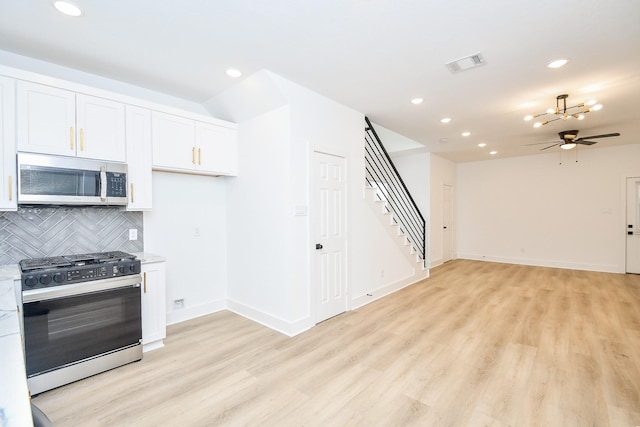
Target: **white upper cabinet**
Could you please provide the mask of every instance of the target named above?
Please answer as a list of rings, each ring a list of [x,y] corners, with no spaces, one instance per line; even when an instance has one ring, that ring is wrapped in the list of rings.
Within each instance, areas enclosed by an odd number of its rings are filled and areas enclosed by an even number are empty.
[[[172,169],[193,170],[196,164],[195,137],[195,129],[193,120],[169,114],[154,111],[152,114],[152,122],[153,166],[156,167]]]
[[[76,122],[78,130],[79,142],[77,146],[77,156],[95,159],[124,162],[126,158],[125,129],[125,105],[115,101],[85,95],[76,94]]]
[[[237,133],[236,129],[160,112],[153,112],[153,165],[154,169],[209,175],[237,175]]]
[[[2,186],[0,189],[0,210],[17,210],[16,161],[15,130],[15,80],[8,78],[0,77],[0,151],[2,155],[0,162],[0,182]]]
[[[17,106],[18,150],[48,154],[55,154],[103,160],[124,162],[126,158],[125,139],[125,119],[124,104],[118,102],[76,93],[67,90],[25,81],[19,81],[17,87]]]
[[[127,208],[127,210],[150,210],[152,207],[152,152],[151,129],[151,111],[143,108],[127,105],[126,108],[126,130],[127,164],[128,165],[127,176],[129,186],[128,193],[129,198]]]
[[[238,174],[237,134],[236,130],[201,122],[196,121],[195,126],[196,138],[199,162],[198,166],[205,170],[223,175],[230,175],[234,176]]]

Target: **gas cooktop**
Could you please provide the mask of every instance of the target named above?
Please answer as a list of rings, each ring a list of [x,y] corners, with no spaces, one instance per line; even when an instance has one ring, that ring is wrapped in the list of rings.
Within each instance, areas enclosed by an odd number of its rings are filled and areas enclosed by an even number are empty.
[[[133,260],[137,257],[134,255],[119,251],[68,255],[52,257],[27,259],[22,260],[18,263],[22,272],[29,272],[38,270],[49,269],[97,264],[108,262],[114,262],[126,260]]]

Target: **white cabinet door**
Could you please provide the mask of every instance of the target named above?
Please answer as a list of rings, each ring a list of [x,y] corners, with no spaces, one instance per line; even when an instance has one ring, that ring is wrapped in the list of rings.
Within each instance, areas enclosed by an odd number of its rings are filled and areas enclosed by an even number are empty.
[[[153,147],[153,166],[163,168],[172,169],[193,170],[195,167],[196,158],[194,124],[193,120],[169,114],[154,111],[152,115],[153,133],[152,131]]]
[[[75,93],[66,90],[30,82],[18,81],[17,86],[17,112],[18,150],[48,154],[57,154],[71,156],[75,156],[76,152],[75,117]]]
[[[14,80],[0,76],[0,151],[2,155],[0,162],[0,181],[1,185],[0,192],[0,210],[17,210],[16,175],[16,156],[15,133],[15,84]]]
[[[125,162],[126,158],[125,133],[125,104],[110,100],[81,94],[76,94],[77,149],[76,153],[78,157],[97,159],[108,161]]]
[[[127,177],[129,185],[128,192],[128,202],[127,209],[132,211],[141,210],[150,210],[152,207],[152,155],[151,132],[151,111],[143,108],[127,105],[126,108],[126,125],[127,171]]]
[[[166,336],[166,317],[165,288],[165,262],[156,262],[158,263],[143,264],[141,268],[143,278],[142,295],[142,334],[143,350],[146,351],[152,350],[163,346],[163,340]]]
[[[237,175],[237,165],[238,161],[237,148],[237,133],[235,130],[203,122],[196,122],[196,142],[198,158],[197,167],[200,170],[222,175]]]

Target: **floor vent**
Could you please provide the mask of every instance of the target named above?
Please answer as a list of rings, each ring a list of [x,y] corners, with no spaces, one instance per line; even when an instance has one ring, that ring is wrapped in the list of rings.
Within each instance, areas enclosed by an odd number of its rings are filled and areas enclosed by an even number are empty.
[[[481,52],[473,55],[456,60],[446,64],[447,68],[452,72],[455,73],[483,65],[485,62]]]

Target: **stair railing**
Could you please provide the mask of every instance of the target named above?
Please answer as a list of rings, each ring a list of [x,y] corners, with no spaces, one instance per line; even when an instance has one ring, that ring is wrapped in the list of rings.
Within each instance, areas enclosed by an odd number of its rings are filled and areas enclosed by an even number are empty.
[[[365,116],[365,140],[366,184],[375,189],[377,198],[384,202],[384,208],[390,213],[398,226],[422,261],[424,267],[426,267],[426,222],[395,166],[368,118]]]

